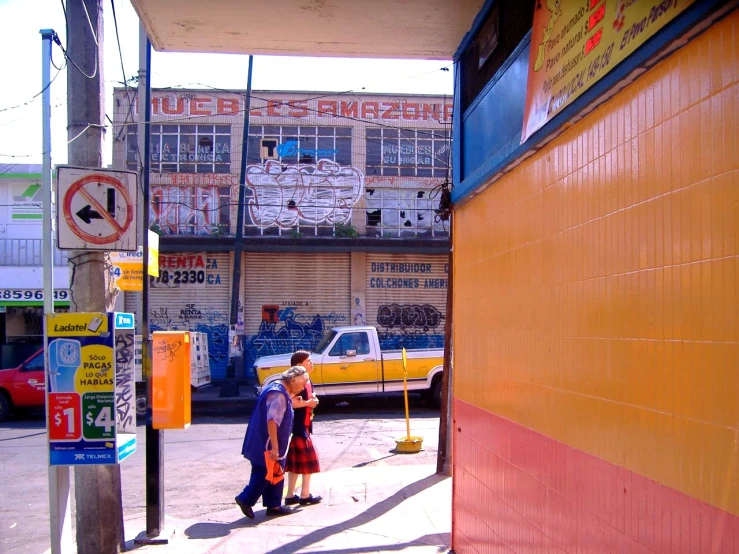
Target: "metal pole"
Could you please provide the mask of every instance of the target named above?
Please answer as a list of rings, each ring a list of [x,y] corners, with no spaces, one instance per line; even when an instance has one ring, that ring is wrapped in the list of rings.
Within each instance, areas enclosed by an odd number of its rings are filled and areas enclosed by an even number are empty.
[[[248,150],[248,141],[250,122],[253,56],[249,54],[246,98],[245,103],[243,137],[241,157],[236,227],[234,247],[234,263],[232,283],[230,314],[230,325],[234,330],[238,320],[238,305],[241,275],[241,265],[244,219],[245,185]],[[229,365],[228,379],[221,388],[220,397],[238,396],[238,386],[235,380],[234,360]]]
[[[45,315],[54,313],[53,288],[54,234],[52,173],[51,166],[51,140],[50,73],[51,42],[56,33],[50,29],[44,29],[40,31],[42,35],[42,153],[43,217],[43,282],[44,304],[44,342],[47,335]],[[72,535],[69,505],[70,493],[70,472],[68,466],[48,466],[51,554],[59,554],[63,552],[63,547],[70,544]],[[49,351],[44,347],[44,354],[46,373],[48,377],[49,363]],[[48,421],[48,385],[46,389],[47,423]]]
[[[153,396],[151,373],[152,369],[152,357],[149,324],[149,297],[148,254],[149,242],[148,238],[150,207],[150,152],[151,135],[150,131],[151,111],[151,44],[147,36],[145,47],[145,96],[143,104],[139,101],[139,119],[143,114],[144,122],[143,179],[143,281],[141,320],[142,342],[142,371],[145,377],[147,390],[146,451],[145,461],[146,471],[146,535],[151,538],[161,534],[164,515],[163,462],[163,442],[162,431],[153,428],[151,400]]]

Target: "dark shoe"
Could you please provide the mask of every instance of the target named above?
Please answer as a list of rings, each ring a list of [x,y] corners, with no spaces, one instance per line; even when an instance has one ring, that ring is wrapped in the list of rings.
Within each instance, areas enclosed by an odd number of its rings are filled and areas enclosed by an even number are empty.
[[[280,516],[292,514],[292,510],[283,505],[278,508],[267,508],[266,513],[267,516]]]
[[[303,505],[308,505],[317,504],[321,502],[322,498],[321,496],[313,496],[312,494],[305,498],[300,498],[299,500],[299,504],[305,506]]]
[[[252,507],[247,504],[243,502],[237,497],[235,497],[235,501],[240,508],[243,514],[248,518],[253,519],[255,515]]]
[[[297,495],[293,495],[295,496],[287,497],[285,499],[284,504],[289,506],[290,505],[294,505],[299,503],[300,497]]]

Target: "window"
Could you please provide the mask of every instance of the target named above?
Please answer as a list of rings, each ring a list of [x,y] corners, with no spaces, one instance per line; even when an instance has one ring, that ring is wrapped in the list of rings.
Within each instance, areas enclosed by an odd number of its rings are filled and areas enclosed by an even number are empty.
[[[248,154],[247,160],[249,164],[260,164],[266,159],[262,157],[261,142],[263,138],[275,138],[278,144],[277,149],[278,158],[285,165],[315,165],[318,160],[323,159],[331,160],[341,165],[350,166],[352,162],[352,129],[348,127],[285,126],[251,126],[249,131]]]
[[[248,211],[245,215],[244,234],[250,236],[289,236],[294,239],[305,235],[331,237],[343,231],[342,227],[351,226],[352,211],[362,195],[362,175],[352,167],[352,127],[321,127],[314,125],[252,125],[249,130],[247,159],[250,169],[246,177]],[[317,164],[322,160],[328,160],[338,164],[338,168],[333,165],[319,169]],[[269,172],[266,167],[268,161],[272,162]]]
[[[347,333],[342,335],[329,353],[330,356],[347,356],[346,352],[349,350],[355,350],[357,355],[366,355],[370,353],[369,339],[367,333],[363,332],[357,333]]]
[[[368,128],[366,132],[367,152],[366,175],[434,177],[447,177],[451,154],[449,130],[423,130],[384,128]]]
[[[165,173],[231,173],[231,125],[158,125],[151,126],[151,171]],[[136,170],[137,125],[128,125],[126,139],[126,164],[129,169]]]
[[[44,361],[44,356],[43,351],[33,358],[26,363],[23,368],[23,371],[43,371],[45,366]]]
[[[438,207],[440,198],[439,189],[422,188],[379,188],[368,187],[365,192],[365,200],[367,235],[389,238],[448,237],[448,229],[444,222],[437,218],[434,210]],[[435,179],[436,187],[442,179]]]

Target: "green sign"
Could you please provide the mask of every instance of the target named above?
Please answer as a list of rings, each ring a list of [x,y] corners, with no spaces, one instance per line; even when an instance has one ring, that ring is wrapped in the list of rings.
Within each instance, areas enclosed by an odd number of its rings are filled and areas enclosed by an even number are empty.
[[[114,439],[116,424],[114,413],[114,393],[102,392],[93,392],[82,394],[83,432],[84,439],[95,440]]]

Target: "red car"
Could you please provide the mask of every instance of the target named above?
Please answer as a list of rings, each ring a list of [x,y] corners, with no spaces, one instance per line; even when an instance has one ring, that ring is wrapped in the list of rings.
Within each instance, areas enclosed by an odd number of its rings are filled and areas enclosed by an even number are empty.
[[[34,354],[17,367],[0,370],[0,421],[6,420],[15,408],[43,408],[45,403],[45,378],[43,348]]]

